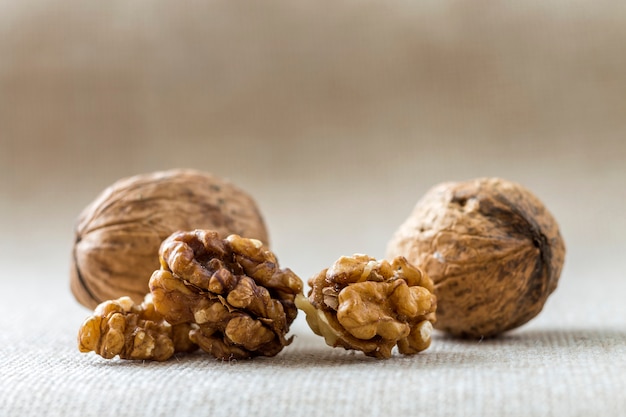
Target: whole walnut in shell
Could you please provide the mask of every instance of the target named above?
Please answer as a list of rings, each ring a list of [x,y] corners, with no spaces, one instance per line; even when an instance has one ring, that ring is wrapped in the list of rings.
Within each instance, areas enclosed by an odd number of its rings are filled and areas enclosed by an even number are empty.
[[[436,328],[461,337],[490,337],[520,326],[535,317],[542,309],[549,295],[555,290],[564,262],[565,246],[556,221],[539,199],[521,185],[498,178],[483,178],[462,182],[451,182],[440,184],[429,190],[417,204],[411,214],[396,232],[388,244],[387,257],[405,256],[408,260],[425,271],[434,282],[438,304]]]
[[[72,256],[71,275],[71,290],[80,303],[92,309],[103,301],[128,296],[139,303],[149,291],[148,283],[153,271],[159,268],[159,248],[162,241],[177,230],[210,229],[224,235],[236,234],[268,243],[268,235],[264,221],[253,198],[230,182],[213,175],[193,170],[170,170],[139,175],[119,180],[103,191],[81,214],[78,220]]]

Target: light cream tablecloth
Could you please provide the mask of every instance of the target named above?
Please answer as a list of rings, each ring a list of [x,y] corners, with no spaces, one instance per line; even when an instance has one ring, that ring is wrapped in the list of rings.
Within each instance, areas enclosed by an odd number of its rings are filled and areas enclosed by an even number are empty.
[[[202,353],[178,356],[164,363],[105,360],[93,354],[80,354],[76,346],[76,330],[88,312],[74,302],[58,272],[41,265],[34,268],[36,272],[22,273],[16,268],[2,272],[15,278],[16,282],[2,284],[0,326],[0,416],[251,416],[301,415],[306,416],[372,416],[389,415],[446,416],[474,415],[485,416],[622,416],[626,409],[626,333],[623,322],[626,312],[623,301],[626,285],[620,274],[610,270],[611,260],[604,259],[606,269],[574,271],[575,262],[566,270],[562,285],[539,318],[530,324],[501,338],[481,341],[460,341],[437,334],[430,349],[416,356],[406,358],[398,354],[387,360],[376,360],[362,355],[328,347],[306,327],[300,315],[292,329],[296,341],[276,357],[232,362],[216,360]],[[602,282],[602,288],[587,287],[592,282]]]

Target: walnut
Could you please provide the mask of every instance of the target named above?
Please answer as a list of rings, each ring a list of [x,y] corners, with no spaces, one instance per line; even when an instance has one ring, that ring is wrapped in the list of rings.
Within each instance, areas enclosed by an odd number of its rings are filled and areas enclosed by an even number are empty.
[[[258,240],[231,235],[222,240],[217,232],[205,230],[197,230],[189,232],[178,232],[173,234],[162,243],[160,250],[161,269],[154,272],[150,280],[150,287],[156,309],[172,325],[191,324],[190,338],[205,351],[218,358],[229,359],[249,358],[255,356],[274,356],[290,343],[293,338],[285,338],[290,326],[296,316],[295,297],[302,292],[302,281],[290,269],[280,269],[275,255]]]
[[[327,344],[334,347],[340,346],[349,349],[359,350],[370,356],[378,358],[387,358],[391,356],[393,347],[397,345],[401,354],[415,354],[429,347],[431,340],[432,323],[435,319],[436,299],[432,292],[433,286],[432,281],[421,271],[409,264],[405,258],[399,256],[390,263],[384,260],[380,261],[366,255],[357,254],[350,257],[342,257],[329,268],[312,277],[308,283],[311,288],[307,298],[300,294],[296,299],[296,305],[305,312],[308,324],[315,333],[324,337]]]
[[[160,243],[175,231],[202,228],[213,229],[224,235],[234,233],[268,242],[266,227],[253,199],[230,182],[212,175],[190,170],[172,170],[135,176],[120,180],[109,187],[83,211],[78,220],[71,269],[71,289],[78,302],[92,309],[102,301],[129,295],[135,302],[140,302],[148,290],[148,281],[153,271],[159,267],[158,252]]]
[[[188,335],[190,329],[188,325],[170,326],[155,309],[149,294],[141,305],[137,305],[128,297],[122,297],[118,299],[104,302],[97,306],[93,315],[86,319],[80,328],[78,338],[79,350],[84,353],[94,351],[99,355],[107,359],[117,356],[123,359],[135,359],[142,360],[147,359],[161,361],[167,360],[176,352],[188,352],[197,349],[196,345],[191,342]]]
[[[541,311],[548,297],[555,289],[564,263],[565,247],[556,221],[539,199],[521,185],[497,178],[483,178],[464,182],[446,183],[435,186],[418,202],[410,216],[399,228],[388,244],[387,252],[388,258],[401,255],[424,270],[433,279],[438,300],[437,322],[435,327],[457,336],[477,338],[494,336],[528,322]]]

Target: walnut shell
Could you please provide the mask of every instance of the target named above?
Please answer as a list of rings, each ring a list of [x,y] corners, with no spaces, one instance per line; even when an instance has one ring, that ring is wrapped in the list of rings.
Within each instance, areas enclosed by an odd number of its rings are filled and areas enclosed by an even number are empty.
[[[73,247],[70,284],[72,292],[80,303],[92,309],[103,301],[129,295],[138,304],[149,291],[148,283],[153,271],[159,268],[159,247],[162,241],[178,230],[211,229],[223,235],[234,234],[257,239],[268,244],[268,235],[264,221],[252,197],[228,181],[213,175],[192,170],[170,170],[139,175],[119,180],[103,191],[81,214],[77,222],[75,243]]]
[[[434,282],[438,304],[436,328],[460,337],[491,337],[520,326],[535,317],[542,309],[548,297],[556,288],[564,262],[565,246],[556,221],[539,199],[521,185],[498,178],[482,178],[463,182],[450,182],[437,185],[427,192],[388,243],[387,257],[405,256],[408,260],[425,271]]]

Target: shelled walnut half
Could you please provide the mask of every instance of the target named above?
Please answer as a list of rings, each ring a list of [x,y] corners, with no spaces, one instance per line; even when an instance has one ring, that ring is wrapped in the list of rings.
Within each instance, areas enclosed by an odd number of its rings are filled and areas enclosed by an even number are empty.
[[[218,358],[229,359],[249,358],[255,356],[274,356],[293,340],[285,336],[297,314],[295,296],[302,293],[302,281],[290,269],[280,269],[276,256],[258,240],[232,235],[222,239],[217,232],[205,230],[196,230],[189,232],[176,232],[163,242],[160,248],[161,269],[154,272],[150,280],[150,286],[156,309],[172,325],[191,324],[190,338],[205,351]]]
[[[185,324],[173,326],[166,322],[160,314],[155,311],[151,296],[147,295],[143,303],[136,305],[130,297],[122,297],[118,299],[104,302],[97,306],[93,315],[86,319],[80,328],[78,338],[79,350],[84,353],[94,351],[99,355],[107,359],[111,359],[118,355],[121,359],[150,360],[164,361],[168,359],[176,352],[190,352],[198,348],[189,338],[189,325]]]
[[[391,356],[393,347],[397,345],[400,353],[409,355],[417,353],[428,348],[431,341],[432,324],[435,320],[436,298],[433,294],[433,285],[431,280],[420,270],[412,266],[402,257],[397,257],[390,263],[385,260],[379,261],[366,255],[357,254],[350,257],[342,257],[329,268],[312,277],[309,282],[311,289],[307,298],[300,294],[296,299],[296,305],[305,312],[308,324],[315,333],[324,337],[327,344],[334,347],[359,350],[370,356],[378,358],[387,358]]]

